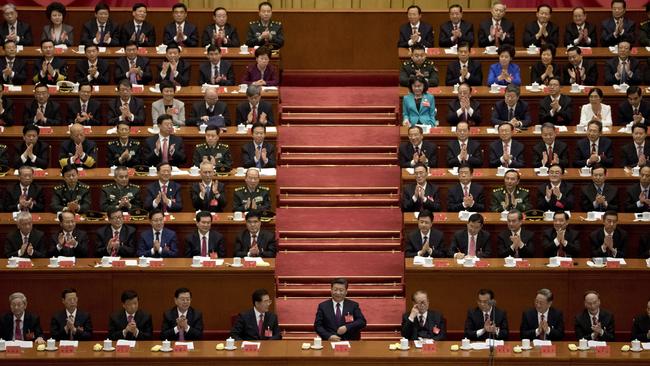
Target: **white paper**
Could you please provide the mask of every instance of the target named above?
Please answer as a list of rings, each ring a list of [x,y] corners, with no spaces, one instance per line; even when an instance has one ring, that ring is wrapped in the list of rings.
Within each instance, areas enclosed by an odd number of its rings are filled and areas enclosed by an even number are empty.
[[[340,341],[338,342],[330,342],[332,349],[336,349],[334,348],[338,345],[345,345],[350,348],[351,346],[350,342],[348,341]]]
[[[129,259],[125,260],[125,266],[132,267],[137,266],[138,264],[138,260],[136,259]]]
[[[276,176],[277,173],[276,168],[262,168],[260,171],[260,175],[263,176]]]
[[[536,347],[547,346],[551,346],[553,341],[547,340],[534,339],[533,342],[533,346]]]
[[[604,212],[596,211],[590,211],[589,213],[588,211],[588,216],[591,215],[595,216],[595,218],[594,220],[586,219],[588,221],[592,221],[601,220],[604,214]]]
[[[33,342],[31,341],[25,341],[17,340],[15,341],[7,341],[5,344],[6,347],[14,346],[18,346],[21,348],[33,348]]]
[[[494,347],[499,346],[503,346],[505,343],[505,341],[503,340],[490,339],[486,339],[485,342],[485,343],[488,347],[492,344]]]
[[[410,175],[414,175],[414,168],[405,168],[406,172]],[[17,176],[17,173],[16,174]]]
[[[267,133],[277,133],[277,127],[275,126],[269,126],[265,128],[265,129]]]
[[[263,263],[264,261],[262,257],[244,257],[244,261],[255,262],[256,264],[259,263]]]
[[[76,348],[78,347],[79,341],[75,340],[61,340],[59,344],[60,347],[67,346],[72,346]]]
[[[414,344],[415,348],[422,348],[423,344],[433,344],[435,343],[433,339],[423,339],[421,340],[414,340]]]
[[[99,54],[100,53],[105,53],[107,50],[107,48],[105,47],[98,47]]]
[[[58,259],[58,261],[73,261],[71,262],[76,263],[76,259],[75,257],[59,256]]]
[[[425,262],[425,257],[419,256],[416,255],[413,259],[413,264],[416,265],[423,265]]]
[[[453,55],[457,54],[457,49],[449,48],[445,48],[444,50],[445,54],[455,54]]]
[[[555,126],[559,131],[560,132],[568,132],[568,130],[567,126]]]
[[[488,349],[490,348],[488,344],[486,343],[471,343],[470,345],[471,349],[477,350],[481,350]]]
[[[617,262],[621,264],[619,265],[625,265],[627,264],[624,258],[619,258],[607,257],[606,260],[608,262]]]
[[[599,341],[589,340],[588,343],[588,347],[592,348],[599,347],[605,347],[607,344],[607,342],[603,341]]]
[[[262,89],[263,93],[265,91],[278,91],[278,87],[276,86],[263,86]]]
[[[248,345],[253,345],[257,347],[259,349],[261,346],[261,342],[255,342],[247,341],[243,341],[241,345],[241,348],[243,348]]]
[[[573,259],[569,257],[561,257],[555,256],[557,257],[551,257],[557,260],[559,262],[572,262]]]
[[[178,341],[174,343],[176,344],[174,345],[183,345],[187,346],[187,349],[190,350],[194,350],[194,347],[193,342],[184,342]]]
[[[125,53],[125,49],[123,48],[121,48],[116,51],[114,52],[117,54],[123,54]]]
[[[488,128],[486,129],[488,134],[497,134],[498,132],[498,130],[494,128]]]
[[[116,346],[122,346],[127,345],[131,348],[135,348],[136,344],[136,341],[134,340],[129,340],[121,339],[116,342]]]
[[[21,92],[22,90],[22,86],[18,85],[19,86],[13,85],[9,85],[8,87],[8,91],[13,92]]]

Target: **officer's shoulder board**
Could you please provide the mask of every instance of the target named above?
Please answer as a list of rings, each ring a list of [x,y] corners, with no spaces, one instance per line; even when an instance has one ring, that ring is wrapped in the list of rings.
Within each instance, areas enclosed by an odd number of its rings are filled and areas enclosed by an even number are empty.
[[[267,187],[262,186],[258,186],[258,189],[266,191],[267,191],[271,190]]]
[[[81,188],[90,189],[90,186],[89,185],[84,183],[79,182],[77,183]]]
[[[493,192],[503,192],[504,190],[504,188],[502,187],[497,187],[499,188],[495,188],[494,187]]]
[[[242,186],[237,188],[236,187],[235,191],[241,191],[246,189],[246,187],[244,186]]]
[[[106,183],[108,184],[104,184],[102,187],[104,188],[108,188],[112,186],[114,184],[112,183]]]
[[[64,188],[64,184],[60,184],[62,185],[58,185],[53,188],[55,190],[62,190]]]
[[[226,148],[229,148],[229,145],[224,143],[219,143],[218,146],[219,147],[228,149]]]
[[[197,144],[196,147],[198,148],[202,148],[207,146],[207,144],[205,143],[199,143],[201,144]]]
[[[140,186],[139,185],[133,184],[132,185],[130,182],[129,187],[132,188],[140,189]]]

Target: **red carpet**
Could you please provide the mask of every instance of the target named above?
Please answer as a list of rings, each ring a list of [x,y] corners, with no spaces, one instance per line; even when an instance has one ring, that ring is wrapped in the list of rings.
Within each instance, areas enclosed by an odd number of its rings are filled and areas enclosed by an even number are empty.
[[[294,105],[339,105],[343,106],[354,105],[393,105],[398,106],[399,102],[399,92],[397,86],[385,87],[283,87],[280,90],[280,96],[281,104]]]
[[[282,148],[289,146],[293,146],[316,147],[320,146],[337,147],[360,147],[391,146],[396,150],[399,143],[399,127],[395,126],[374,126],[370,127],[366,126],[304,126],[280,126],[278,129],[278,145]]]
[[[364,231],[387,232],[401,232],[402,226],[402,213],[400,208],[387,209],[367,208],[286,208],[282,207],[277,209],[276,222],[276,229],[282,237],[282,232],[289,231],[294,231],[315,232],[320,231],[324,232],[329,231]]]
[[[366,87],[383,86],[393,86],[398,84],[399,74],[396,69],[386,70],[369,70],[365,71],[351,70],[288,70],[284,69],[282,76],[282,87],[291,86],[320,87],[324,86],[333,87],[356,86]]]
[[[278,167],[277,184],[280,189],[292,187],[394,187],[399,190],[400,182],[400,170],[392,167],[378,166],[345,167],[329,166],[291,166],[291,167]]]

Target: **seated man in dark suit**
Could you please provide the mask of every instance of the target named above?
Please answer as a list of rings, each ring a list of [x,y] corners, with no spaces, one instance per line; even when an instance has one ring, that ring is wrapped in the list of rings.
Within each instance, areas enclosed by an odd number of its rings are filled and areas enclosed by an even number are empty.
[[[119,58],[115,61],[114,82],[119,83],[123,80],[128,80],[132,84],[148,85],[153,79],[149,60],[147,57],[139,55],[137,43],[130,41],[125,45],[125,56]]]
[[[249,310],[240,313],[230,332],[230,336],[236,340],[247,340],[251,341],[258,340],[277,340],[282,339],[278,322],[277,315],[269,311],[272,301],[268,292],[266,289],[258,289],[253,292],[252,297],[253,308]]]
[[[246,222],[246,228],[237,235],[234,248],[234,257],[252,257],[273,258],[276,256],[277,242],[274,231],[261,230],[261,213],[258,211],[248,211],[245,216]]]
[[[108,256],[135,257],[136,251],[136,229],[132,226],[124,224],[123,211],[115,206],[107,210],[107,215],[109,224],[101,227],[96,231],[96,248],[95,253],[97,257]]]
[[[596,120],[593,120],[588,123],[587,130],[587,137],[584,138],[578,141],[576,145],[576,154],[573,165],[579,168],[587,166],[588,167],[592,167],[597,164],[599,164],[605,167],[612,167],[614,162],[612,141],[606,137],[602,137],[602,132],[603,126],[601,122]]]
[[[646,303],[646,309],[645,313],[637,315],[633,320],[632,332],[631,337],[632,340],[638,340],[642,342],[650,342],[650,299]]]
[[[69,211],[63,211],[57,216],[61,230],[51,236],[51,246],[48,252],[48,257],[55,257],[62,256],[83,258],[88,257],[88,236],[86,232],[77,228],[76,229],[75,214]]]
[[[650,212],[650,166],[646,165],[640,169],[640,177],[638,183],[634,183],[627,188],[627,193],[626,212]]]
[[[132,125],[145,125],[145,112],[144,103],[142,99],[132,96],[132,83],[127,79],[122,79],[118,84],[118,97],[109,102],[108,117],[108,124],[112,125],[116,125],[122,122],[126,122]]]
[[[223,235],[215,230],[211,230],[212,216],[210,212],[206,211],[199,211],[196,215],[195,219],[196,221],[197,231],[192,231],[192,233],[185,238],[185,257],[190,258],[197,256],[201,256],[203,257],[216,255],[219,259],[225,257],[226,253]]]
[[[431,211],[440,211],[441,209],[438,188],[435,184],[427,182],[428,170],[426,166],[421,163],[417,163],[414,168],[415,183],[409,183],[402,187],[402,202],[401,207],[403,212],[418,212],[424,209]]]
[[[126,290],[121,294],[122,309],[115,312],[109,317],[109,325],[108,338],[112,340],[126,339],[129,340],[148,340],[152,339],[153,328],[151,314],[139,309],[138,294],[132,290]]]
[[[439,41],[439,47],[450,47],[461,44],[459,42],[467,42],[471,47],[474,42],[474,35],[473,24],[462,20],[463,10],[462,6],[458,4],[454,4],[449,7],[449,15],[450,21],[445,22],[440,26]]]
[[[554,125],[571,125],[573,121],[572,118],[572,99],[568,96],[561,94],[560,89],[561,83],[558,77],[553,77],[548,80],[548,85],[549,95],[545,96],[539,103],[539,123],[551,123]]]
[[[478,213],[474,213],[469,217],[466,229],[459,230],[454,233],[449,251],[449,256],[455,259],[462,259],[466,257],[471,258],[477,258],[490,257],[491,252],[490,237],[490,233],[482,229],[484,223],[484,219],[482,215]]]
[[[40,126],[50,126],[62,124],[63,120],[61,116],[59,103],[49,100],[49,92],[46,84],[38,83],[34,88],[35,99],[30,104],[25,106],[23,120],[25,124],[34,124]]]
[[[14,104],[10,99],[3,95],[4,91],[1,91],[0,92],[0,126],[12,126],[14,123]],[[2,82],[0,82],[0,87],[4,90],[4,86]]]
[[[434,47],[434,40],[433,27],[429,24],[421,21],[421,8],[417,5],[412,5],[407,8],[407,16],[409,22],[400,26],[399,34],[398,47],[407,48],[419,44],[425,47]]]
[[[422,290],[417,290],[412,296],[413,306],[410,311],[403,314],[401,326],[401,336],[409,340],[428,339],[432,339],[436,341],[441,341],[446,339],[446,321],[440,312],[429,309],[428,293]]]
[[[236,109],[236,124],[252,124],[259,123],[270,126],[274,125],[274,118],[271,103],[261,99],[261,87],[257,85],[249,85],[246,92],[247,101],[239,103]]]
[[[437,147],[433,142],[423,140],[423,129],[419,126],[412,126],[408,128],[408,134],[409,142],[401,143],[399,149],[399,161],[402,168],[414,167],[418,163],[423,164],[427,167],[437,167]]]
[[[187,120],[186,125],[191,126],[198,126],[202,124],[213,124],[217,125],[220,123],[218,116],[223,117],[223,124],[217,127],[224,128],[231,125],[231,121],[227,105],[225,102],[219,100],[217,89],[211,87],[206,89],[204,96],[204,101],[194,102],[190,114],[190,118]]]
[[[541,46],[544,44],[551,44],[557,48],[559,45],[559,28],[557,25],[550,21],[552,13],[552,7],[546,4],[542,4],[537,7],[536,17],[536,21],[526,24],[523,36],[522,44],[525,48],[531,45]]]
[[[87,81],[83,80],[79,82],[79,98],[68,103],[68,124],[79,124],[89,126],[102,124],[101,102],[94,98],[91,99],[93,88]]]
[[[81,44],[85,45],[92,44],[103,47],[115,47],[119,45],[119,27],[110,18],[110,9],[109,5],[103,2],[99,2],[94,9],[94,18],[84,23],[81,33]]]
[[[400,68],[400,75],[399,77],[400,85],[408,87],[411,79],[421,76],[428,82],[428,86],[431,87],[438,86],[439,82],[438,70],[433,61],[427,59],[425,47],[419,44],[417,44],[411,47],[411,58],[409,61],[405,61]]]
[[[569,216],[566,212],[561,211],[554,212],[553,227],[545,230],[543,233],[543,249],[544,257],[580,257],[580,242],[579,233],[575,230],[568,228]]]
[[[172,230],[164,227],[164,212],[158,209],[155,209],[149,212],[149,219],[151,226],[151,230],[146,230],[140,233],[140,238],[138,242],[137,253],[138,257],[146,256],[147,257],[162,258],[177,257],[177,238],[176,233]]]
[[[566,143],[556,139],[556,135],[555,126],[549,122],[542,123],[541,132],[542,140],[535,144],[533,148],[533,167],[537,168],[542,166],[549,167],[552,165],[557,164],[563,168],[567,168],[569,159],[568,152],[568,147]]]
[[[157,82],[161,82],[165,80],[171,81],[174,85],[187,86],[189,85],[190,77],[190,64],[181,58],[179,45],[174,43],[167,44],[166,53],[166,57],[162,62],[158,69],[158,73],[156,77]]]
[[[109,65],[106,60],[98,58],[99,51],[97,45],[93,44],[89,44],[85,46],[86,60],[81,60],[77,61],[75,69],[75,78],[76,82],[86,81],[92,85],[107,85],[110,81]]]
[[[478,34],[478,47],[497,46],[504,44],[509,44],[514,46],[515,42],[515,28],[513,23],[504,17],[506,12],[506,5],[499,1],[494,1],[491,10],[491,17],[480,22]]]
[[[54,314],[51,320],[50,330],[51,338],[55,339],[59,341],[64,340],[88,341],[92,339],[93,333],[91,318],[89,313],[78,309],[78,299],[76,289],[72,288],[63,289],[62,296],[62,302],[65,308]]]
[[[199,71],[199,85],[207,84],[225,86],[230,86],[235,85],[235,75],[230,61],[222,60],[221,49],[215,45],[210,45],[207,50],[208,61],[200,64]]]
[[[625,125],[631,123],[635,124],[637,123],[642,124],[647,126],[650,125],[650,102],[642,98],[643,91],[641,87],[637,86],[631,86],[626,90],[627,99],[618,105],[618,122],[614,124]]]
[[[537,339],[553,341],[561,341],[564,336],[564,324],[562,312],[553,307],[552,308],[553,294],[549,289],[543,288],[537,291],[534,303],[534,307],[522,313],[522,319],[520,327],[520,339]]]
[[[186,160],[183,139],[174,135],[173,117],[167,114],[163,114],[158,117],[157,122],[159,126],[159,134],[150,137],[145,140],[144,160],[148,166],[156,166],[162,163],[168,163],[173,166],[180,166],[184,164]]]
[[[584,8],[580,6],[573,8],[572,14],[573,22],[566,25],[563,45],[569,47],[573,46],[586,47],[597,47],[597,38],[596,27],[591,23],[586,21],[586,12]]]
[[[55,85],[58,81],[67,80],[67,70],[66,59],[55,57],[54,42],[48,39],[41,40],[41,54],[44,56],[34,61],[34,75],[32,79],[34,84],[43,83],[49,85]]]
[[[3,212],[29,211],[30,212],[43,212],[45,204],[41,186],[33,181],[33,176],[34,172],[32,167],[27,166],[23,166],[18,169],[18,174],[19,180],[8,188],[5,192],[3,207]]]
[[[168,163],[163,163],[158,166],[158,174],[159,180],[151,183],[147,187],[147,191],[145,195],[144,208],[149,211],[155,209],[159,209],[165,212],[177,212],[182,210],[182,203],[181,186],[179,183],[171,181],[172,173],[172,166]]]
[[[269,191],[269,187],[263,187],[259,185],[260,177],[260,171],[256,168],[249,168],[245,174],[245,185],[240,187],[236,188],[233,194],[233,212],[242,211],[242,212],[254,210],[264,211],[265,210],[271,210],[271,204]]]
[[[346,298],[348,289],[348,281],[343,278],[336,278],[331,283],[331,299],[321,302],[318,306],[314,324],[315,332],[323,339],[333,342],[338,341],[359,340],[361,331],[366,325],[366,320],[362,313],[358,303]]]
[[[470,44],[466,42],[459,42],[457,49],[459,59],[448,63],[447,67],[446,78],[445,76],[447,86],[466,83],[472,86],[481,86],[483,83],[483,75],[480,61],[470,59]]]
[[[596,165],[592,167],[592,182],[584,186],[581,191],[581,207],[583,211],[598,211],[603,212],[607,210],[618,211],[619,204],[617,196],[618,194],[618,188],[606,182],[607,168],[601,165]]]
[[[7,258],[13,257],[34,258],[47,258],[46,240],[42,231],[33,228],[32,214],[24,211],[19,213],[16,220],[17,229],[8,233],[4,245],[4,256]]]
[[[640,85],[643,80],[643,72],[641,69],[639,60],[630,56],[631,47],[631,43],[627,41],[622,41],[618,43],[618,56],[607,60],[605,64],[605,85],[625,84],[632,85]]]
[[[405,249],[405,258],[418,256],[423,257],[433,257],[442,258],[446,257],[446,252],[443,235],[441,231],[432,228],[433,218],[433,213],[426,209],[422,209],[417,217],[418,223],[418,230],[411,231],[406,238]]]
[[[632,127],[632,133],[633,141],[627,144],[623,145],[622,149],[623,161],[623,165],[628,168],[631,169],[636,166],[642,167],[648,165],[648,159],[650,159],[650,145],[647,141],[647,125],[640,123],[635,123]]]
[[[524,217],[521,211],[514,209],[508,212],[507,219],[507,229],[500,232],[497,237],[497,248],[499,257],[503,258],[507,257],[524,258],[531,258],[535,256],[534,241],[534,233],[523,228]]]
[[[199,182],[192,183],[191,190],[191,197],[193,206],[195,210],[204,210],[210,212],[223,212],[226,204],[226,197],[224,184],[215,179],[214,180],[215,172],[214,166],[210,161],[205,161],[200,164],[200,171],[201,181]]]
[[[17,47],[15,41],[5,41],[4,48],[5,53],[4,57],[0,59],[1,80],[3,84],[17,85],[21,85],[25,84],[27,79],[26,68],[26,62],[22,59],[16,57],[17,51]]]
[[[213,19],[214,23],[206,26],[202,36],[202,46],[213,45],[219,48],[222,47],[240,47],[240,42],[236,28],[230,25],[227,21],[227,10],[222,7],[216,7],[213,12]]]
[[[470,131],[469,124],[461,120],[456,127],[457,140],[452,140],[448,142],[447,149],[447,167],[455,167],[465,164],[475,168],[480,168],[483,164],[483,152],[479,142],[473,139],[469,139]]]
[[[174,21],[168,24],[164,27],[163,40],[163,44],[169,44],[173,42],[186,47],[197,47],[199,43],[198,30],[195,25],[187,21],[187,6],[182,3],[177,3],[172,6],[172,13]]]
[[[89,169],[96,167],[97,157],[97,146],[94,142],[85,138],[84,126],[78,123],[74,123],[70,128],[70,139],[65,140],[61,145],[58,159],[61,167],[64,167],[70,165],[80,168]]]
[[[539,185],[537,192],[537,208],[544,211],[573,210],[574,201],[573,188],[572,184],[563,180],[564,170],[559,164],[551,164],[548,171],[549,179],[548,183],[543,183]]]
[[[191,292],[188,288],[181,287],[175,290],[174,296],[175,306],[163,313],[163,318],[160,336],[162,340],[187,341],[201,340],[203,336],[203,319],[201,311],[197,310],[191,306],[192,297]]]
[[[454,184],[449,188],[447,193],[448,199],[447,210],[451,212],[467,211],[474,212],[483,212],[485,209],[485,202],[483,186],[477,183],[472,182],[473,167],[463,162],[458,168],[458,174],[459,180],[458,184]]]
[[[120,45],[125,46],[130,42],[135,42],[140,47],[152,47],[156,46],[156,33],[154,25],[151,23],[146,21],[147,7],[144,3],[135,3],[132,7],[132,14],[133,18],[120,26]]]
[[[613,314],[601,308],[600,297],[599,293],[594,290],[588,290],[584,296],[584,302],[585,310],[575,317],[575,335],[578,340],[583,339],[599,341],[607,341],[612,342],[615,338],[615,326]]]
[[[513,140],[514,126],[507,122],[499,125],[498,130],[499,136],[499,140],[495,141],[490,144],[489,155],[489,167],[496,168],[503,166],[509,168],[522,168],[525,166],[526,162],[524,158],[524,145],[520,142]]]
[[[509,123],[516,128],[525,128],[531,125],[531,119],[528,107],[528,103],[520,99],[520,88],[516,85],[512,84],[507,86],[505,91],[504,100],[496,103],[492,112],[491,121],[493,125],[500,125],[505,123]]]
[[[499,340],[507,340],[509,331],[506,312],[496,307],[496,300],[494,300],[494,292],[490,289],[480,289],[478,292],[477,307],[473,309],[468,310],[465,322],[464,333],[465,338],[476,341],[483,341],[489,338],[493,338]]]
[[[635,32],[636,24],[633,20],[625,17],[626,9],[626,4],[625,0],[615,0],[611,2],[612,17],[604,19],[601,24],[601,46],[604,47],[615,46],[621,41],[627,41],[632,44],[635,42],[636,38]]]
[[[626,248],[628,240],[628,235],[626,231],[620,228],[617,228],[618,222],[618,212],[609,210],[604,213],[603,218],[603,228],[592,231],[589,237],[593,255],[595,257],[607,257],[626,258]]]
[[[5,313],[0,320],[0,324],[2,324],[1,334],[0,338],[10,341],[33,341],[38,345],[45,344],[44,335],[40,323],[40,319],[38,315],[26,311],[27,305],[27,298],[22,292],[14,292],[9,297],[10,312]]]
[[[472,89],[470,85],[464,82],[458,88],[458,99],[454,99],[448,103],[448,113],[447,118],[450,125],[457,125],[461,122],[465,122],[474,126],[482,124],[481,123],[480,101],[471,98]]]
[[[122,120],[117,122],[117,134],[118,138],[108,142],[107,166],[120,166],[133,167],[141,164],[142,154],[141,142],[131,137],[131,128],[128,121]]]
[[[244,168],[249,168],[254,167],[259,169],[264,168],[272,168],[276,166],[275,148],[273,144],[265,141],[266,126],[258,122],[253,124],[251,131],[252,132],[253,140],[245,144],[241,147],[242,163]]]
[[[28,23],[18,20],[18,15],[15,4],[8,3],[2,7],[3,12],[3,16],[5,20],[0,27],[0,44],[3,44],[8,41],[13,41],[20,45],[30,46],[33,45],[31,28]]]
[[[581,53],[581,48],[574,46],[567,49],[567,56],[569,64],[563,67],[563,76],[562,85],[569,85],[575,84],[584,85],[597,85],[598,75],[598,71],[595,63],[590,60],[584,59]]]
[[[23,141],[15,145],[15,150],[13,167],[17,169],[23,166],[29,166],[37,168],[45,169],[49,167],[49,157],[50,145],[38,139],[40,131],[39,127],[31,123],[27,123],[23,128]]]

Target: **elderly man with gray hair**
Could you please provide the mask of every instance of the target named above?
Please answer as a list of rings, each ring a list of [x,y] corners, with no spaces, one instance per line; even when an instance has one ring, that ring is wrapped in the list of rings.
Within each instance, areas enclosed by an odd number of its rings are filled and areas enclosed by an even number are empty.
[[[2,7],[3,15],[5,22],[0,25],[0,42],[2,46],[7,41],[12,41],[19,45],[29,46],[33,45],[33,39],[31,29],[28,23],[18,20],[18,13],[14,4],[7,4]]]
[[[520,99],[520,90],[519,86],[510,83],[506,88],[503,101],[498,101],[495,105],[492,111],[491,121],[493,125],[499,125],[505,123],[511,123],[516,129],[526,128],[531,125],[531,118],[528,107],[528,103]]]
[[[5,313],[0,320],[1,337],[6,340],[21,341],[33,341],[38,344],[44,344],[43,333],[38,315],[26,312],[27,304],[27,298],[22,292],[14,292],[9,297],[10,312]]]
[[[239,104],[236,109],[236,124],[253,124],[258,122],[266,126],[267,125],[271,126],[274,125],[274,118],[271,103],[261,100],[262,87],[257,85],[249,85],[247,89],[246,94],[248,100]]]
[[[47,254],[47,250],[43,232],[33,228],[32,215],[26,211],[21,211],[16,219],[17,229],[9,233],[6,238],[5,247],[5,257],[45,258]]]
[[[543,288],[537,291],[534,303],[534,307],[523,312],[520,330],[521,339],[535,339],[555,341],[561,341],[564,336],[564,324],[562,312],[552,307],[553,299],[553,294],[550,289]]]

